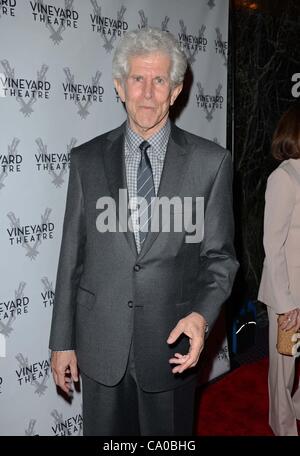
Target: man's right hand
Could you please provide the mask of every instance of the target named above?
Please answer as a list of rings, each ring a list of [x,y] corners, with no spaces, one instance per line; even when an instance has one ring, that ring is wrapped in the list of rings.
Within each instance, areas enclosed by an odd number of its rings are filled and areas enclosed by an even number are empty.
[[[72,391],[71,383],[79,381],[78,375],[77,360],[76,356],[75,351],[69,350],[71,351],[53,351],[51,358],[51,365],[53,376],[55,382],[62,390],[68,394]]]

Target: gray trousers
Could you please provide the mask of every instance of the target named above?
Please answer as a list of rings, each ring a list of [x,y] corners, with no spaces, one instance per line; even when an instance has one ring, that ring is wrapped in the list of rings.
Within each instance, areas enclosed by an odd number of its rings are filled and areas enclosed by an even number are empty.
[[[178,435],[193,435],[194,402],[196,383],[195,379],[174,390],[155,393],[145,392],[139,387],[136,376],[132,348],[131,348],[125,374],[121,381],[115,386],[111,387],[103,385],[88,377],[82,372],[83,406],[83,434],[89,436],[146,435],[144,436],[159,435],[173,436]]]

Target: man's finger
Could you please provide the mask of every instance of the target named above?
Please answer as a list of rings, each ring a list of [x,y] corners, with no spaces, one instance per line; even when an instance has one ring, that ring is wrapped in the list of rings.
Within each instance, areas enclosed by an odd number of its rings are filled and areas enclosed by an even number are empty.
[[[74,382],[78,382],[79,381],[78,374],[77,362],[75,363],[70,363],[70,367],[71,377]]]
[[[179,365],[178,365],[172,369],[172,372],[175,373],[181,373],[193,365],[196,361],[196,359],[192,359],[190,356],[183,364]]]
[[[169,359],[169,363],[172,364],[182,364],[186,362],[189,356],[189,354],[185,354],[187,355],[182,355],[179,357],[174,357]]]
[[[58,381],[57,385],[65,392],[68,394],[70,389],[67,383],[66,382],[65,378],[65,374],[58,374]]]
[[[186,358],[183,363],[175,363],[180,365],[178,365],[172,369],[173,374],[174,373],[181,373],[185,371],[187,369],[195,366],[197,363],[199,359],[201,353],[203,349],[204,344],[201,345],[201,340],[200,340],[195,343],[195,341],[191,340],[190,350],[188,354],[187,353]]]
[[[175,364],[180,364],[173,368],[172,372],[175,373],[181,373],[185,370],[189,368],[194,366],[197,362],[199,358],[198,353],[199,353],[200,343],[195,343],[195,341],[191,340],[190,341],[190,346],[189,353],[182,358],[181,359],[182,362],[178,363],[175,362]]]
[[[167,343],[170,344],[174,343],[183,332],[183,330],[182,326],[180,322],[178,322],[174,329],[171,331],[167,340]]]

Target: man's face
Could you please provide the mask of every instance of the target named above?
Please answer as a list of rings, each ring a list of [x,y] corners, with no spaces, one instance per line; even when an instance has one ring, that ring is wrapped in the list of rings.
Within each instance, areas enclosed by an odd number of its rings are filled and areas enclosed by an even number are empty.
[[[170,77],[171,61],[170,57],[165,54],[159,53],[151,53],[143,55],[131,57],[129,61],[129,73],[127,77],[124,81],[114,80],[115,86],[121,99],[125,103],[129,120],[130,126],[133,130],[145,139],[147,139],[161,129],[168,117],[169,112],[169,108],[175,101],[182,89],[182,84],[172,88]]]

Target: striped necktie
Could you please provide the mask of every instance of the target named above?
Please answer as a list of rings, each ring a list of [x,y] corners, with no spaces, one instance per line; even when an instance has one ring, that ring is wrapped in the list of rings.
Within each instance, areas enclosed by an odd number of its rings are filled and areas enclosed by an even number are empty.
[[[147,153],[147,149],[151,146],[147,141],[143,141],[139,147],[141,151],[141,158],[137,174],[137,196],[140,202],[139,211],[139,228],[140,246],[141,248],[145,239],[150,226],[151,212],[151,198],[155,198],[155,190],[153,177],[151,164]]]

